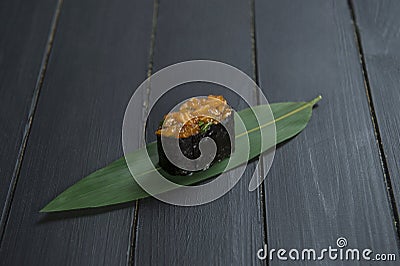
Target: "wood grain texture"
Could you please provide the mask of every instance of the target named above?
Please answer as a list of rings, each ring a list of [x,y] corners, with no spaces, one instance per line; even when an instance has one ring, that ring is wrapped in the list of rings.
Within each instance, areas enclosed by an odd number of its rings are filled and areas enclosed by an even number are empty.
[[[263,244],[263,225],[259,192],[248,192],[248,185],[254,165],[253,163],[240,182],[226,195],[210,204],[194,207],[179,207],[162,203],[153,199],[139,200],[138,224],[134,259],[137,265],[161,264],[167,265],[239,265],[259,264],[255,253]],[[197,59],[208,59],[220,61],[233,65],[251,76],[253,75],[251,36],[251,2],[237,0],[223,1],[164,0],[160,1],[154,52],[154,71],[181,61]],[[215,85],[203,84],[187,84],[176,89],[180,92],[167,95],[165,100],[157,103],[159,115],[163,114],[169,104],[193,95],[206,95],[210,93],[223,93],[233,107],[241,109],[244,105],[231,94]],[[249,97],[254,97],[252,90],[241,91]],[[149,99],[154,97],[151,90]]]
[[[55,13],[57,1],[45,0],[34,1],[12,0],[5,0],[0,2],[0,114],[0,136],[1,146],[0,169],[0,213],[3,208],[17,162],[19,151],[22,145],[24,135],[26,131],[25,127],[29,123],[28,118],[35,90],[39,77],[42,62],[45,52],[53,16]]]
[[[0,253],[1,264],[8,265],[122,265],[127,264],[129,255],[131,224],[133,219],[133,203],[123,207],[128,208],[113,210],[106,209],[49,215],[39,214],[39,210],[59,193],[89,173],[109,163],[122,155],[121,140],[122,120],[126,104],[134,90],[146,76],[151,30],[153,5],[152,1],[124,1],[90,0],[88,1],[65,1],[61,13],[57,33],[40,97],[24,160]],[[139,113],[143,106],[138,106]]]
[[[379,158],[379,152],[375,137],[364,86],[363,77],[349,8],[346,1],[320,1],[316,0],[302,1],[277,0],[273,1],[256,0],[256,30],[258,67],[261,86],[271,102],[293,100],[308,100],[322,93],[323,99],[316,109],[308,127],[300,135],[277,150],[274,163],[265,183],[268,244],[270,248],[326,248],[330,245],[336,248],[336,238],[341,237],[347,238],[349,247],[370,248],[376,252],[390,252],[399,255],[394,224]],[[333,261],[326,260],[318,263],[332,266]],[[275,258],[270,265],[281,264]],[[309,265],[308,261],[299,264]],[[345,264],[338,260],[336,264]]]
[[[400,11],[400,1],[363,1],[362,5],[356,0],[354,4],[356,16],[356,24],[359,30],[366,68],[370,90],[383,147],[385,160],[386,160],[393,189],[393,193],[397,204],[397,210],[400,211],[400,138],[400,114],[399,110],[400,102],[400,24],[400,18],[398,15]]]

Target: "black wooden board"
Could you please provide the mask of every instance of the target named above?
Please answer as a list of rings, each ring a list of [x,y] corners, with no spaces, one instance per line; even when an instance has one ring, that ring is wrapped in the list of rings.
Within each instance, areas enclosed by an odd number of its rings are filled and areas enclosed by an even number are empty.
[[[267,235],[269,248],[312,248],[321,249],[329,246],[336,247],[336,238],[345,237],[348,242],[348,246],[361,249],[370,248],[376,252],[385,252],[399,254],[394,223],[379,156],[379,152],[369,109],[350,10],[347,1],[338,0],[326,1],[313,0],[303,1],[294,1],[284,0],[268,1],[256,0],[256,29],[258,72],[261,86],[271,102],[295,100],[309,100],[322,93],[323,99],[315,110],[309,125],[300,135],[277,150],[274,163],[265,183],[267,226]],[[323,260],[317,263],[327,265],[346,263],[342,261]],[[281,262],[275,258],[269,264],[277,266]],[[298,264],[309,265],[304,261]],[[399,29],[393,26],[393,32]],[[396,18],[394,10],[392,16]]]
[[[2,209],[7,196],[11,207],[3,212],[5,229],[0,248],[0,265],[124,265],[128,264],[199,265],[245,265],[266,263],[257,259],[256,252],[267,241],[269,249],[312,248],[319,249],[336,246],[337,237],[345,237],[350,248],[369,248],[378,253],[394,253],[399,258],[393,196],[399,206],[400,198],[399,163],[398,156],[400,144],[399,90],[400,76],[400,22],[398,1],[307,0],[298,2],[287,0],[223,1],[156,0],[155,9],[152,1],[64,1],[48,64],[45,72],[47,46],[58,5],[57,1],[5,1],[0,2],[0,130],[2,156],[0,162],[0,202]],[[248,192],[248,183],[256,165],[253,161],[242,179],[231,192],[214,202],[199,207],[175,207],[150,198],[134,203],[125,204],[117,207],[48,215],[39,213],[40,209],[62,191],[91,172],[122,156],[121,139],[122,118],[130,96],[146,76],[149,61],[153,73],[169,65],[190,59],[211,59],[231,64],[253,77],[257,71],[258,80],[270,102],[309,100],[322,93],[323,98],[304,132],[278,149],[263,191]],[[176,101],[197,94],[224,93],[235,109],[246,107],[235,96],[220,87],[208,84],[186,84],[164,97],[150,120],[146,137],[151,140],[160,115]],[[154,92],[150,89],[149,94],[142,95],[145,104],[137,107],[137,119],[145,119],[148,104],[152,102]],[[316,263],[326,265],[349,263],[324,259]],[[10,186],[16,165],[22,160],[21,169]],[[155,28],[151,29],[153,10],[158,11]],[[243,94],[256,98],[254,91],[242,90]],[[392,195],[387,190],[386,180],[394,187]],[[275,257],[268,264],[277,265],[282,263]],[[143,137],[139,126],[133,137]],[[155,34],[152,47],[150,38],[152,29]],[[44,73],[43,86],[40,81],[40,73]],[[254,25],[256,42],[252,44]],[[296,264],[309,265],[308,260]],[[352,261],[352,265],[367,263]],[[25,147],[24,136],[29,138]]]
[[[52,20],[56,10],[57,1],[44,0],[34,1],[12,0],[5,0],[0,3],[0,121],[1,156],[0,161],[0,209],[3,209],[9,189],[14,185],[9,185],[18,167],[20,149],[23,149],[24,137],[27,133],[30,122],[28,118],[31,112],[31,105],[34,100],[37,89],[40,85],[38,84],[43,58],[45,54],[49,34],[51,30]],[[7,207],[3,213],[3,223],[7,218]],[[0,239],[2,230],[2,223],[0,223]]]
[[[58,28],[26,151],[0,253],[1,265],[125,265],[129,261],[134,204],[129,204],[122,209],[112,210],[106,209],[50,215],[40,214],[39,210],[58,194],[91,172],[111,162],[122,155],[121,140],[122,120],[126,105],[135,88],[145,79],[147,70],[152,22],[153,3],[149,1],[126,1],[90,0],[88,1],[65,1],[62,8]],[[143,106],[138,106],[139,113]]]
[[[138,265],[160,264],[167,265],[242,265],[259,264],[256,255],[257,250],[263,246],[263,226],[262,211],[259,192],[248,192],[248,184],[254,165],[253,163],[239,183],[225,196],[211,203],[195,207],[179,207],[163,203],[153,199],[139,200],[138,221],[134,262]],[[185,1],[169,0],[160,1],[154,52],[154,67],[153,72],[172,64],[187,60],[202,59],[215,60],[231,64],[253,77],[251,30],[251,2],[238,0],[222,1]],[[179,94],[171,94],[166,96],[170,102],[175,102],[183,95],[190,96],[194,94],[208,95],[210,86],[215,94],[221,91],[214,85],[202,85],[190,84],[181,89]],[[244,108],[238,101],[232,100],[231,104],[237,108]],[[243,89],[242,93],[254,97],[253,91]],[[153,94],[150,90],[150,100]]]
[[[362,47],[368,78],[368,84],[370,88],[371,99],[379,128],[379,132],[382,142],[384,153],[382,157],[386,161],[389,172],[388,177],[393,187],[393,192],[397,205],[397,209],[399,212],[400,196],[400,113],[399,111],[400,101],[400,19],[399,15],[400,9],[400,1],[363,1],[362,4],[355,0],[354,5],[356,16],[356,24],[359,30],[360,38],[360,43]]]

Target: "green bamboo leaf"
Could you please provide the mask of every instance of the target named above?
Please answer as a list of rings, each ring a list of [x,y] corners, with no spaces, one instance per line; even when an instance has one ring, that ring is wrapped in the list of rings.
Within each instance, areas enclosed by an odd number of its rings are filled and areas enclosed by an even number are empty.
[[[128,202],[150,196],[133,180],[124,158],[124,156],[105,167],[94,172],[66,190],[58,196],[39,212],[53,212],[105,206]],[[311,116],[313,106],[322,98],[320,96],[309,102],[288,102],[271,104],[270,107],[273,113],[275,120],[277,143],[280,143],[293,137],[303,130],[306,126]],[[167,178],[174,182],[184,185],[191,185],[210,178],[219,174],[226,169],[227,159],[215,164],[206,171],[197,172],[190,176],[171,176],[159,168],[154,169],[153,165],[148,165],[144,159],[145,147],[134,152],[131,159],[137,162],[138,169],[141,174],[139,178],[145,178],[155,173],[153,171],[159,171]],[[250,144],[250,159],[257,157],[260,153],[265,151],[260,151],[260,136],[259,131],[264,130],[270,125],[272,121],[259,125],[255,119],[254,112],[261,115],[266,113],[268,106],[264,105],[254,106],[252,111],[249,109],[245,109],[236,113],[241,117],[245,124],[246,132],[235,132],[236,136],[235,146],[243,145],[242,136],[248,135]],[[156,143],[147,144],[147,150],[150,157],[153,162],[157,162],[158,157]],[[234,166],[238,166],[245,162],[238,160],[234,162]]]

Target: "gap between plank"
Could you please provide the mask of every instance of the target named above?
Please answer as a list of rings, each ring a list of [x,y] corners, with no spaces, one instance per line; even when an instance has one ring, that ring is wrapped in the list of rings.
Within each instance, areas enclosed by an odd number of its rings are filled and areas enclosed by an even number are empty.
[[[159,8],[159,0],[153,0],[153,8],[152,27],[150,39],[149,57],[149,61],[147,69],[147,79],[151,76],[153,72],[154,54],[155,41],[157,29],[158,16]],[[130,239],[130,244],[128,248],[128,258],[127,265],[135,265],[135,257],[136,243],[138,222],[139,204],[139,199],[135,203],[133,219],[131,224],[130,233],[131,234]],[[144,113],[148,112],[149,103],[150,95],[150,87],[146,89]],[[143,134],[145,134],[145,127],[146,121],[144,121]]]
[[[20,147],[18,151],[18,155],[11,179],[5,202],[0,221],[0,249],[4,238],[5,230],[7,225],[13,199],[22,165],[23,160],[27,145],[33,121],[37,106],[38,101],[45,77],[50,56],[52,49],[55,36],[61,11],[63,3],[63,0],[58,0],[54,14],[52,19],[50,31],[48,37],[44,54],[42,60],[38,76],[33,93],[31,104],[28,115],[28,118],[24,130],[22,140]]]
[[[251,32],[252,52],[253,78],[258,86],[260,83],[259,76],[259,72],[257,56],[257,49],[256,26],[256,17],[255,0],[250,0],[251,20]],[[258,188],[260,197],[260,206],[261,216],[263,227],[263,241],[264,241],[263,245],[266,244],[268,248],[267,227],[266,201],[264,180]],[[264,174],[264,167],[262,155],[260,155],[259,159],[259,163],[260,167],[259,172],[260,178],[262,178]],[[257,89],[255,90],[256,94],[257,104],[260,104],[260,96]],[[266,265],[269,265],[269,259],[266,260]]]
[[[365,90],[368,103],[375,136],[377,144],[380,161],[384,177],[384,180],[388,194],[387,194],[391,209],[392,215],[393,216],[395,229],[397,233],[396,239],[399,247],[400,243],[400,236],[399,219],[399,215],[395,198],[387,160],[385,154],[381,136],[376,114],[374,104],[372,97],[370,82],[369,77],[367,70],[363,47],[362,43],[360,30],[357,24],[354,5],[352,0],[347,0],[348,5],[349,7],[355,35],[355,39],[361,64]]]
[[[153,71],[154,55],[155,40],[157,29],[157,24],[159,8],[159,0],[154,0],[152,28],[150,47],[149,54],[149,61],[147,74],[147,78],[150,77]],[[251,6],[251,32],[252,52],[252,56],[251,60],[253,65],[253,79],[255,79],[257,84],[259,83],[258,75],[257,56],[256,48],[255,25],[255,0],[250,0],[249,3]],[[134,265],[136,243],[137,229],[138,223],[139,201],[137,199],[135,206],[134,215],[131,228],[131,240],[128,252],[129,255],[128,260],[128,265]],[[264,231],[263,239],[266,244],[266,221],[265,206],[264,187],[264,183],[261,183],[260,190],[261,200],[261,208],[263,223]],[[150,88],[148,88],[146,97],[147,97],[145,105],[145,112],[147,112],[149,100],[150,92]],[[257,92],[255,96],[257,101],[259,103],[259,96]],[[261,166],[259,175],[262,175],[264,170]]]

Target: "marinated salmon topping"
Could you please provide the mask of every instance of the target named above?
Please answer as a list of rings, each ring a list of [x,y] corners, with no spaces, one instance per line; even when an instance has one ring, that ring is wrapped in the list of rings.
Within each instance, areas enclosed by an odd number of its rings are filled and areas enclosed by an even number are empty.
[[[157,135],[180,138],[186,138],[201,133],[206,132],[212,124],[218,124],[219,122],[224,120],[231,115],[232,111],[223,96],[210,95],[205,98],[191,98],[180,106],[178,112],[172,112],[164,116],[164,120],[156,132]]]

